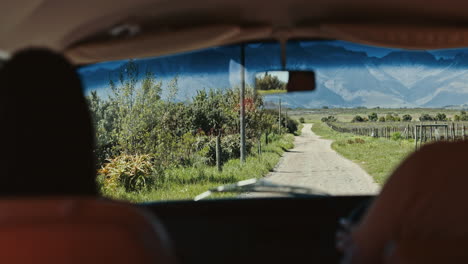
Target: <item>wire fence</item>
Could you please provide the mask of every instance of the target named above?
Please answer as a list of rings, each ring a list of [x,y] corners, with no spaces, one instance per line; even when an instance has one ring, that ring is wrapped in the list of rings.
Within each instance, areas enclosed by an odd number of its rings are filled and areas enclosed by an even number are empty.
[[[417,148],[423,143],[431,141],[438,141],[443,140],[450,141],[463,140],[467,139],[466,130],[468,127],[468,122],[405,122],[377,123],[357,123],[331,122],[327,123],[329,127],[338,132],[378,138],[385,138],[389,139],[393,138],[408,139],[413,139],[415,142],[415,148]]]

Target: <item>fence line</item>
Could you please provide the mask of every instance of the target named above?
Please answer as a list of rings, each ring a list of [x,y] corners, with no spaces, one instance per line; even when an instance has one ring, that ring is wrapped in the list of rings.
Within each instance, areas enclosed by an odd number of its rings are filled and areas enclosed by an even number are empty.
[[[467,139],[466,133],[466,126],[468,124],[451,122],[439,123],[417,122],[382,124],[378,123],[370,124],[362,124],[356,125],[348,123],[335,122],[331,123],[326,123],[329,127],[338,132],[378,138],[385,138],[389,139],[396,133],[400,133],[400,138],[409,139],[414,139],[415,143],[415,148],[418,148],[422,143],[430,141],[438,141],[443,140],[450,141],[463,140]]]

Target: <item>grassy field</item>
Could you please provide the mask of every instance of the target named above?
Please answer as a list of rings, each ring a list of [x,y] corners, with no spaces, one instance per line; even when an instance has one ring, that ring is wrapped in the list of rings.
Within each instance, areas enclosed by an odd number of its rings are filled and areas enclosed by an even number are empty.
[[[457,114],[460,115],[460,110],[443,109],[431,108],[415,108],[387,109],[383,108],[375,109],[347,108],[334,108],[330,109],[311,109],[303,110],[299,109],[293,110],[288,110],[288,114],[292,117],[299,119],[300,117],[304,117],[307,122],[312,122],[331,115],[335,116],[340,122],[350,122],[354,116],[359,115],[366,117],[372,113],[376,113],[380,116],[384,116],[388,114],[397,115],[401,116],[405,114],[411,115],[414,121],[419,121],[419,117],[423,114],[428,114],[434,116],[438,113],[445,113],[448,118],[453,118],[453,116]]]
[[[373,177],[377,183],[382,185],[400,162],[409,154],[414,151],[414,145],[411,141],[403,140],[392,140],[380,138],[376,138],[361,136],[356,136],[352,134],[335,132],[324,123],[315,121],[312,130],[317,134],[325,138],[334,140],[331,147],[343,156],[357,163]]]
[[[260,178],[264,176],[274,168],[285,150],[289,149],[294,147],[293,141],[295,137],[291,134],[286,134],[269,144],[262,146],[262,155],[249,155],[245,164],[241,164],[239,159],[231,160],[224,164],[222,172],[218,172],[215,166],[205,166],[174,169],[166,172],[164,187],[149,192],[135,193],[128,193],[121,189],[111,195],[110,198],[135,202],[141,202],[171,200],[179,200],[192,199],[197,195],[211,188],[251,178]],[[213,198],[228,197],[236,196],[237,194],[224,193],[214,195]],[[254,146],[254,150],[258,146]]]

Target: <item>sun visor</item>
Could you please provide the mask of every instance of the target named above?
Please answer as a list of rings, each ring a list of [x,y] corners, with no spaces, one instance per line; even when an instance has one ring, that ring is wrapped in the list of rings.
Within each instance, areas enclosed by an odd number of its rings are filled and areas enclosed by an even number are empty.
[[[267,27],[265,28],[243,29],[238,26],[226,26],[211,26],[171,32],[139,34],[133,37],[115,40],[111,40],[83,43],[73,46],[65,51],[66,56],[76,63],[80,64],[134,58],[139,58],[155,56],[168,55],[176,53],[185,52],[222,45],[234,42],[247,41],[257,38],[262,39],[271,35],[271,28]]]
[[[331,36],[336,39],[344,40],[364,44],[396,48],[415,49],[438,49],[468,47],[468,28],[464,27],[409,26],[405,25],[357,24],[325,24],[320,27],[322,32],[326,35]]]

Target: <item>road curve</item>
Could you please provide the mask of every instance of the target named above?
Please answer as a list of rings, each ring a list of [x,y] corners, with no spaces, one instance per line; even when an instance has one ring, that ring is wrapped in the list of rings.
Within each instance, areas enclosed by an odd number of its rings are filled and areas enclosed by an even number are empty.
[[[379,192],[380,188],[368,174],[358,165],[340,155],[331,148],[332,140],[322,139],[311,131],[312,124],[304,124],[301,135],[295,137],[295,147],[284,154],[274,171],[269,173],[265,179],[274,183],[309,187],[321,190],[332,195],[351,195],[374,194]]]

